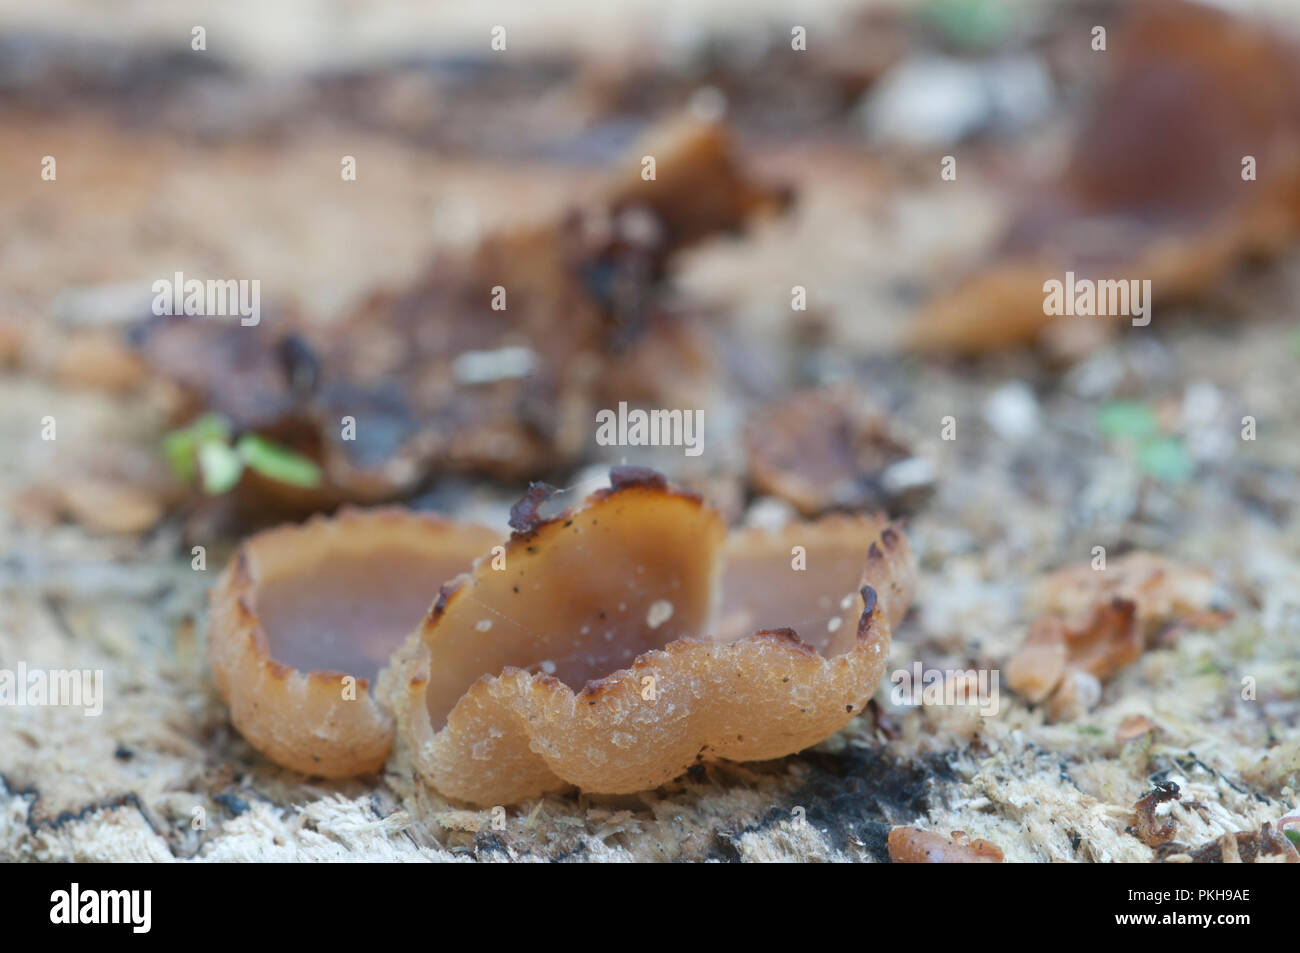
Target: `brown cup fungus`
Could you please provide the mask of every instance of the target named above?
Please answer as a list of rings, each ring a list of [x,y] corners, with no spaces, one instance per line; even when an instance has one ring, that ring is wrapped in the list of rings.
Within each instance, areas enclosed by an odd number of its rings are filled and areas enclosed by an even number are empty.
[[[1142,278],[1159,302],[1195,301],[1245,259],[1276,257],[1300,235],[1300,48],[1293,38],[1220,9],[1172,0],[1136,4],[1107,57],[1110,73],[1082,121],[1069,162],[1046,188],[1031,189],[995,252],[971,278],[927,306],[908,330],[910,343],[920,349],[984,352],[1034,340],[1054,325],[1059,333],[1075,327],[1066,315],[1130,316],[1140,326],[1151,318],[1149,297],[1144,318],[1136,317],[1129,284]],[[1048,309],[1046,281],[1065,282],[1067,272],[1082,279],[1067,309]]]
[[[299,526],[284,526],[254,535],[243,543],[211,592],[210,658],[217,689],[230,706],[233,723],[252,745],[276,763],[309,774],[332,778],[375,772],[385,763],[394,735],[393,717],[370,696],[369,684],[428,607],[431,594],[499,540],[493,531],[392,508],[367,511],[345,510],[333,518],[317,517]]]
[[[444,795],[483,805],[507,803],[570,785],[595,793],[625,793],[657,787],[699,761],[769,759],[797,752],[828,737],[863,709],[884,672],[891,633],[911,600],[914,567],[905,537],[881,518],[840,516],[791,526],[780,533],[742,532],[729,536],[721,516],[695,496],[673,488],[652,471],[621,467],[611,472],[611,487],[593,494],[582,506],[545,520],[537,514],[548,492],[539,485],[513,512],[514,533],[504,548],[449,584],[381,679],[379,694],[390,701],[419,775]]]

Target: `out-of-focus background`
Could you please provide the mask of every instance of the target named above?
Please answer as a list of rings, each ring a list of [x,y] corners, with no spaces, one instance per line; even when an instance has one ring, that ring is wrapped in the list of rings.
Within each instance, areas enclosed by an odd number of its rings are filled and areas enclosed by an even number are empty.
[[[987,836],[1015,860],[1152,860],[1195,855],[1294,810],[1300,769],[1300,533],[1296,530],[1300,177],[1300,10],[1290,3],[762,2],[157,4],[2,0],[0,25],[0,663],[105,669],[110,702],[99,720],[57,710],[0,710],[0,857],[26,859],[586,857],[592,859],[885,859],[883,832],[900,823]],[[763,766],[718,767],[641,798],[549,797],[526,806],[504,837],[481,837],[482,821],[392,771],[376,779],[324,785],[273,767],[236,734],[205,670],[204,591],[247,532],[346,505],[397,502],[505,528],[509,506],[536,479],[582,495],[620,461],[651,465],[711,500],[734,525],[769,525],[839,510],[882,510],[906,520],[923,568],[914,613],[897,636],[890,665],[1005,669],[1036,621],[1031,594],[1051,570],[1141,550],[1213,580],[1214,598],[1169,622],[1138,660],[1091,673],[1098,697],[1032,699],[1005,688],[1001,715],[894,706],[884,685],[872,710],[818,750]],[[705,452],[599,445],[592,414],[619,404],[703,411]],[[259,281],[261,323],[152,315],[153,282],[175,276]],[[1066,275],[1152,281],[1151,322],[1044,314],[1042,283]],[[1137,799],[1170,777],[1206,808],[1181,811],[1171,847],[1128,832]],[[523,289],[503,319],[488,304],[496,285]],[[665,192],[641,188],[644,155],[655,155]],[[804,805],[813,827],[794,836],[779,822]],[[337,437],[340,416],[357,419],[358,441]],[[206,576],[190,565],[194,545],[207,551]]]

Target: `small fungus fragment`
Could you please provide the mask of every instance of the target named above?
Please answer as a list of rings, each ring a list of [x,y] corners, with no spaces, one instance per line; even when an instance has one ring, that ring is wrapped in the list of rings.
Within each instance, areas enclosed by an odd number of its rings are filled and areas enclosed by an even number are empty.
[[[1031,612],[1063,616],[1078,625],[1099,604],[1118,598],[1135,603],[1138,620],[1143,636],[1150,640],[1173,622],[1184,626],[1216,627],[1231,618],[1231,614],[1216,604],[1216,588],[1212,574],[1206,569],[1191,566],[1151,552],[1135,551],[1111,561],[1105,570],[1097,570],[1086,564],[1067,567],[1045,577],[1030,596],[1029,604]]]
[[[1236,832],[1226,833],[1190,852],[1189,857],[1193,863],[1300,863],[1300,852],[1283,830],[1265,822],[1258,831]]]
[[[1116,598],[1097,607],[1085,624],[1076,626],[1057,616],[1039,618],[1031,627],[1028,637],[1007,665],[1008,686],[1032,702],[1045,702],[1049,716],[1055,721],[1068,720],[1084,713],[1100,700],[1100,683],[1139,658],[1144,646],[1136,620],[1136,608],[1132,602]]]
[[[1122,742],[1131,741],[1149,735],[1153,735],[1159,732],[1159,727],[1151,719],[1140,714],[1123,718],[1117,727],[1115,734],[1116,739]]]
[[[1152,790],[1137,801],[1134,807],[1133,832],[1144,844],[1153,847],[1171,840],[1177,835],[1178,823],[1172,816],[1166,815],[1161,819],[1157,814],[1158,809],[1165,803],[1181,799],[1181,795],[1177,784],[1173,782],[1159,782]]]
[[[828,388],[801,392],[761,411],[746,430],[746,448],[750,480],[757,492],[783,498],[808,517],[833,509],[889,508],[906,510],[919,503],[931,487],[923,481],[909,483],[905,493],[885,476],[890,468],[916,459],[902,436],[894,433],[885,415],[863,406],[851,390],[844,388]]]
[[[1046,576],[1027,602],[1036,617],[1025,640],[1007,665],[1008,686],[1031,702],[1044,703],[1049,719],[1060,722],[1080,716],[1100,701],[1100,685],[1137,660],[1147,647],[1179,625],[1217,626],[1230,618],[1230,614],[1215,604],[1215,586],[1210,572],[1145,552],[1134,552],[1113,561],[1105,571],[1086,565],[1068,567]]]
[[[1005,858],[1002,850],[991,842],[981,839],[971,839],[962,831],[953,831],[951,839],[938,833],[907,826],[896,826],[889,832],[887,843],[889,858],[893,863],[1000,863]]]

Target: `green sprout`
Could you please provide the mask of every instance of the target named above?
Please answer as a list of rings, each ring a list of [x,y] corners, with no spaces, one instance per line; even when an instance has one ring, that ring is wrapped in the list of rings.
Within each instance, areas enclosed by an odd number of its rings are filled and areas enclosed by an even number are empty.
[[[1139,463],[1145,471],[1154,477],[1165,482],[1174,483],[1184,482],[1191,477],[1194,469],[1192,461],[1182,441],[1173,436],[1162,436],[1143,443],[1139,452]]]
[[[1285,836],[1294,844],[1300,847],[1300,829],[1294,828],[1289,828],[1284,830]]]
[[[228,443],[230,435],[230,425],[226,419],[216,414],[204,414],[188,426],[168,433],[163,440],[162,447],[164,455],[174,472],[185,482],[193,481],[197,474],[197,457],[201,447],[213,443]]]
[[[1014,23],[1004,4],[995,0],[927,0],[920,8],[921,17],[935,27],[954,43],[967,48],[988,48],[996,45],[1013,27]]]
[[[228,444],[217,442],[209,442],[200,446],[197,452],[198,466],[204,491],[211,495],[218,495],[233,489],[242,476],[244,462],[237,453]]]
[[[1184,443],[1179,437],[1161,433],[1155,412],[1146,404],[1128,401],[1116,401],[1105,404],[1098,410],[1097,425],[1100,432],[1108,437],[1130,441],[1136,444],[1138,452],[1138,463],[1143,471],[1158,480],[1169,483],[1182,483],[1193,475],[1194,465]]]
[[[278,482],[308,488],[319,486],[323,477],[320,467],[312,460],[256,434],[243,434],[232,447],[231,440],[233,428],[228,420],[218,414],[205,414],[187,426],[167,434],[162,441],[163,454],[178,477],[187,482],[198,481],[206,494],[219,495],[236,487],[246,467]]]
[[[322,474],[319,466],[312,460],[255,434],[246,434],[240,438],[235,448],[236,452],[246,465],[270,479],[301,487],[314,487],[320,485]]]
[[[1154,435],[1158,432],[1158,423],[1153,410],[1145,404],[1127,401],[1114,401],[1104,405],[1098,410],[1097,423],[1100,431],[1110,437],[1118,437],[1144,438]]]

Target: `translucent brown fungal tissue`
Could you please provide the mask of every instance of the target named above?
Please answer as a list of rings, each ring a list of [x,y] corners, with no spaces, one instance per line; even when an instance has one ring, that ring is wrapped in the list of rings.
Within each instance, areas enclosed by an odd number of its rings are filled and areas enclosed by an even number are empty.
[[[1032,702],[1043,702],[1051,720],[1065,720],[1082,714],[1099,702],[1101,682],[1138,659],[1144,649],[1133,602],[1116,599],[1097,608],[1083,625],[1075,625],[1058,616],[1048,616],[1035,621],[1026,640],[1007,666],[1008,686]]]
[[[888,837],[887,845],[890,860],[895,863],[1001,863],[1004,858],[1002,850],[990,842],[980,839],[971,839],[964,831],[953,831],[951,839],[940,834],[913,827],[899,826],[892,829]]]
[[[369,684],[429,605],[430,597],[444,581],[467,569],[498,537],[490,530],[395,509],[347,510],[330,519],[318,517],[302,525],[282,527],[257,534],[243,543],[211,592],[210,659],[217,688],[230,707],[234,725],[254,747],[279,764],[309,774],[334,778],[377,771],[387,757],[394,735],[393,717],[370,696]]]
[[[977,352],[1034,341],[1051,321],[1044,308],[1044,282],[1072,271],[1091,281],[1150,280],[1152,293],[1160,301],[1188,300],[1206,292],[1244,258],[1278,253],[1295,238],[1300,216],[1300,44],[1228,13],[1197,4],[1161,0],[1137,5],[1106,57],[1114,69],[1083,121],[1072,156],[1057,179],[1033,198],[1012,222],[997,253],[966,282],[929,305],[909,332],[914,347]]]
[[[840,516],[791,526],[780,533],[743,532],[729,537],[722,519],[696,496],[677,490],[651,471],[623,468],[611,472],[611,488],[592,494],[582,506],[545,521],[537,515],[540,491],[515,510],[515,531],[501,556],[481,558],[472,572],[450,583],[381,679],[419,774],[446,796],[480,804],[501,804],[575,784],[587,792],[622,793],[654,788],[700,761],[768,759],[796,752],[834,733],[864,708],[883,674],[891,633],[911,602],[914,569],[905,537],[881,518]]]
[[[1178,822],[1171,816],[1159,817],[1156,812],[1162,804],[1182,799],[1177,783],[1164,782],[1138,800],[1134,806],[1133,824],[1132,831],[1143,843],[1153,847],[1172,840],[1176,836],[1178,829]]]
[[[1300,852],[1281,829],[1266,822],[1256,831],[1226,833],[1181,857],[1182,860],[1198,863],[1300,863]]]
[[[1029,608],[1036,613],[1049,613],[1081,622],[1098,604],[1118,599],[1134,603],[1142,634],[1149,639],[1159,636],[1170,626],[1218,626],[1231,619],[1231,614],[1216,603],[1217,594],[1213,576],[1207,569],[1186,564],[1155,553],[1134,551],[1111,561],[1104,570],[1095,569],[1089,564],[1070,566],[1045,576],[1029,598]]]
[[[909,447],[900,435],[894,433],[885,415],[863,405],[858,396],[849,388],[827,388],[796,393],[759,413],[746,430],[746,451],[751,481],[757,491],[787,500],[807,517],[838,508],[885,508],[900,501],[885,473],[891,465],[913,458]]]
[[[1100,701],[1102,683],[1140,658],[1147,645],[1169,635],[1175,626],[1215,626],[1223,623],[1230,615],[1215,604],[1215,586],[1210,572],[1145,552],[1134,552],[1113,561],[1105,571],[1086,564],[1064,568],[1046,577],[1028,600],[1031,611],[1037,616],[1026,639],[1007,665],[1008,686],[1032,702],[1042,702],[1050,720],[1060,721],[1080,716]]]
[[[205,409],[227,418],[238,432],[257,432],[320,464],[324,484],[308,490],[246,475],[239,494],[281,513],[308,512],[348,502],[374,504],[406,496],[434,471],[472,473],[516,481],[575,464],[587,443],[591,414],[611,393],[661,406],[690,406],[697,393],[707,390],[716,373],[698,318],[669,293],[668,263],[680,250],[713,235],[737,231],[752,217],[782,209],[787,193],[755,183],[744,174],[723,126],[684,118],[651,130],[627,173],[619,172],[593,199],[576,203],[555,219],[490,234],[470,253],[439,255],[408,288],[377,291],[344,319],[324,328],[293,317],[245,329],[210,318],[161,318],[140,329],[139,347],[154,376],[173,383],[171,406],[182,421]],[[646,153],[658,159],[654,182],[642,181],[640,161]],[[368,423],[341,437],[339,421],[346,415]]]

